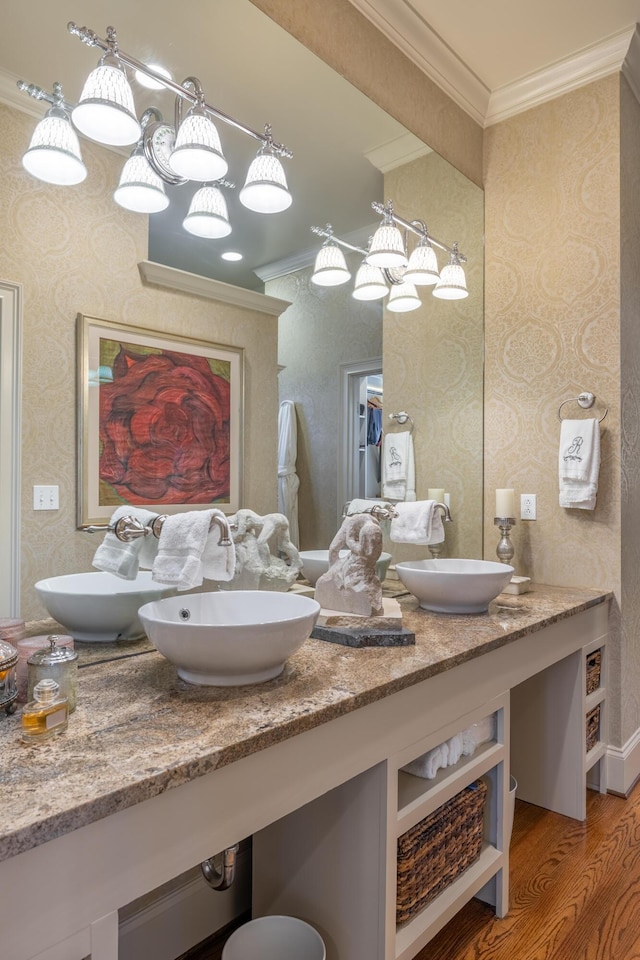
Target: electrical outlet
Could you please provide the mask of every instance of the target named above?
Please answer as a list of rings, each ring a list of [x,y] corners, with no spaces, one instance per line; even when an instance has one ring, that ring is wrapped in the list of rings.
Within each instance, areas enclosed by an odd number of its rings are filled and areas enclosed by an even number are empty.
[[[537,516],[537,498],[535,494],[521,494],[521,501],[520,516],[521,520],[536,520]]]

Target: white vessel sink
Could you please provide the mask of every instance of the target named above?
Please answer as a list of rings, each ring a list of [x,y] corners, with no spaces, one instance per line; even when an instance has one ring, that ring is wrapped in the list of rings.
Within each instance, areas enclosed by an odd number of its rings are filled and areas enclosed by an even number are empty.
[[[105,642],[134,639],[143,636],[144,632],[137,615],[140,607],[151,600],[166,597],[175,592],[174,588],[151,581],[151,571],[141,571],[134,581],[128,581],[106,572],[91,571],[47,578],[35,583],[35,590],[51,617],[61,624],[75,640],[89,642]]]
[[[489,604],[504,588],[514,573],[514,567],[499,562],[468,559],[440,558],[426,560],[401,562],[396,564],[396,570],[402,583],[418,600],[422,608],[436,612],[460,614],[486,613]]]
[[[297,594],[266,591],[237,590],[205,593],[170,597],[147,604],[140,609],[139,616],[149,639],[160,653],[176,666],[179,676],[187,682],[202,685],[229,686],[264,682],[282,673],[286,659],[298,649],[313,629],[320,607],[314,599]]]
[[[321,575],[327,572],[329,565],[329,551],[326,549],[322,550],[301,551],[300,556],[302,563],[302,573],[305,579],[307,579],[311,585],[315,586],[316,582]],[[382,552],[376,564],[376,573],[381,583],[385,578],[391,559],[391,553]],[[350,551],[345,549],[339,552],[340,557],[345,557]]]

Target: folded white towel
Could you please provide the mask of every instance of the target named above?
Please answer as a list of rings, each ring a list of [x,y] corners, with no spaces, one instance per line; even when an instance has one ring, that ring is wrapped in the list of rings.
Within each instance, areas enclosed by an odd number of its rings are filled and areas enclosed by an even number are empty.
[[[595,509],[600,463],[600,428],[598,419],[590,418],[577,420],[563,420],[561,426],[559,450],[559,505],[566,508]]]
[[[391,519],[390,530],[390,538],[393,542],[420,544],[432,544],[441,543],[445,540],[443,522],[439,511],[434,509],[436,501],[432,500],[424,500],[411,503],[401,502],[394,505],[398,516]]]
[[[451,766],[456,764],[461,758],[463,751],[463,746],[462,733],[453,736],[447,741],[448,753],[448,765]]]
[[[449,756],[447,743],[443,743],[429,751],[403,767],[404,771],[416,776],[428,779],[434,779],[438,770],[447,766]]]
[[[220,544],[221,531],[215,523],[211,528],[206,540],[202,556],[203,578],[219,581],[229,581],[234,577],[236,557],[235,546],[233,541],[228,545]],[[212,517],[217,515],[222,519],[226,520],[225,513],[215,508],[211,513]]]
[[[462,743],[462,755],[467,756],[473,755],[477,747],[481,744],[495,739],[496,735],[496,723],[494,714],[484,718],[480,721],[470,726],[461,733]]]
[[[384,499],[390,499],[396,501],[415,500],[415,465],[413,439],[409,431],[390,434],[385,434],[383,438],[382,465],[382,495]]]
[[[346,511],[348,516],[364,512],[370,512],[372,507],[376,506],[381,507],[388,507],[389,505],[386,501],[379,499],[361,499],[355,498],[348,503]]]
[[[92,561],[92,565],[101,571],[105,571],[127,580],[135,580],[140,568],[151,569],[158,546],[158,540],[150,533],[143,537],[136,538],[128,542],[122,542],[111,532],[107,532],[102,542],[98,547]],[[150,511],[130,506],[123,506],[116,509],[109,520],[112,526],[123,517],[132,516],[146,526],[158,515]]]
[[[204,576],[202,559],[214,510],[202,510],[183,513],[165,517],[159,540],[158,552],[152,568],[152,579],[160,583],[170,584],[180,590],[187,590],[202,584]]]

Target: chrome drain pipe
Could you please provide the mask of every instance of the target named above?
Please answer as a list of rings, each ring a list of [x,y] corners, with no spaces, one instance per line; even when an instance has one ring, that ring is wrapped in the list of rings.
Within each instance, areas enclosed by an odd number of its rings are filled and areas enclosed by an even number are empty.
[[[211,888],[218,891],[223,891],[229,888],[235,879],[236,864],[236,860],[239,844],[236,844],[225,849],[222,853],[218,854],[211,858],[204,860],[201,864],[201,871],[204,878]],[[221,865],[217,865],[216,860]]]

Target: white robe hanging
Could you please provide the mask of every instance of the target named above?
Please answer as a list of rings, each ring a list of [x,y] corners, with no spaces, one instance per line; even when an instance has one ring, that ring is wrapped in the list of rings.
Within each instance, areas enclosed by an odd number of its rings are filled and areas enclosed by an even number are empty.
[[[298,501],[298,490],[300,481],[295,471],[297,454],[297,425],[294,401],[285,400],[281,402],[279,409],[278,426],[278,510],[287,517],[289,524],[289,533],[290,539],[294,546],[299,547]]]

